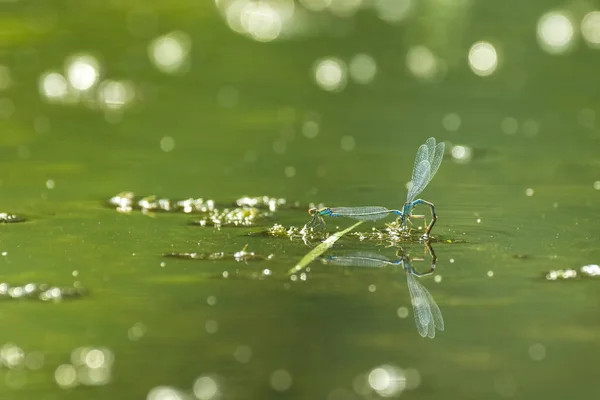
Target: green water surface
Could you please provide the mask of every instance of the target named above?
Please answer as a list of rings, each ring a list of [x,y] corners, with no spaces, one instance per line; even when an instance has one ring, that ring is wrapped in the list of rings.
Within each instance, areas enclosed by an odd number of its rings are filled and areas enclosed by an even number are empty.
[[[600,54],[577,35],[582,16],[592,9],[586,2],[569,8],[575,23],[575,48],[563,55],[545,53],[535,40],[538,17],[561,4],[553,2],[459,2],[453,7],[440,0],[418,1],[412,17],[397,26],[383,22],[366,8],[345,19],[315,12],[310,17],[324,20],[312,34],[263,43],[231,31],[213,1],[61,1],[6,2],[7,12],[0,17],[0,63],[10,72],[10,85],[0,92],[0,210],[28,217],[28,223],[0,225],[0,281],[16,286],[32,282],[68,286],[78,280],[90,293],[58,303],[0,298],[0,345],[43,356],[43,365],[9,367],[3,352],[0,373],[0,399],[147,399],[152,389],[163,385],[191,395],[195,379],[206,375],[219,387],[214,399],[356,399],[381,397],[367,385],[369,375],[386,364],[397,368],[400,388],[392,395],[413,399],[595,399],[600,393],[595,371],[600,357],[600,282],[591,278],[552,282],[545,280],[547,271],[600,263],[600,191],[593,188],[600,179],[600,132],[593,116],[600,111],[598,70]],[[421,279],[443,313],[445,328],[432,339],[418,336],[405,277],[402,267],[371,269],[312,264],[303,279],[291,280],[286,273],[311,249],[301,241],[250,234],[277,224],[300,227],[308,221],[307,205],[402,207],[417,147],[430,137],[472,150],[468,162],[456,162],[449,152],[423,197],[435,203],[439,218],[434,231],[437,273]],[[173,199],[200,197],[227,204],[244,195],[281,197],[302,204],[300,209],[281,209],[253,227],[203,227],[189,225],[192,215],[119,213],[105,204],[110,197],[124,190]],[[37,86],[45,71],[63,72],[64,59],[83,51],[100,59],[101,78],[130,80],[136,88],[136,100],[121,115],[109,115],[82,100],[67,104],[48,103]],[[314,62],[332,56],[347,61],[356,53],[369,53],[377,63],[377,75],[368,86],[349,81],[341,92],[326,92],[315,83]],[[82,347],[102,348],[114,357],[108,382],[62,389],[56,378],[58,366],[72,363],[71,352]],[[156,70],[146,53],[150,41],[171,31],[182,31],[191,42],[187,69],[171,76]],[[447,63],[445,76],[432,82],[416,79],[406,68],[407,51],[415,45],[426,45]],[[488,78],[473,74],[466,59],[470,46],[480,39],[498,44],[499,69]],[[257,262],[176,260],[161,257],[168,252],[235,253],[248,244],[247,250],[274,258]],[[329,252],[371,251],[393,259],[397,248],[344,236]],[[318,134],[313,139],[302,132],[307,120],[318,122]],[[443,123],[450,113],[461,118],[458,128],[449,130]],[[352,220],[329,221],[329,231],[350,227]],[[363,223],[358,230],[384,229],[386,221]],[[415,256],[423,254],[423,244],[413,243],[404,247]],[[517,131],[506,134],[506,117],[516,120]],[[223,104],[219,99],[233,91],[236,102]],[[416,268],[428,268],[428,262],[414,261]]]

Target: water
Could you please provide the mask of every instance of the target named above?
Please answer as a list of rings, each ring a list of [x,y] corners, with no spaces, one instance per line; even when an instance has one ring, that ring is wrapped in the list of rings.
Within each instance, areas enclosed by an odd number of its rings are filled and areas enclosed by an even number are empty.
[[[585,15],[587,31],[594,31],[592,8],[580,3],[568,7],[574,39],[560,14],[537,41],[538,18],[550,10],[544,2],[530,2],[521,8],[492,4],[425,2],[397,26],[381,21],[373,10],[352,11],[338,1],[334,12],[357,15],[337,18],[330,11],[307,15],[313,24],[292,39],[267,42],[279,33],[271,13],[251,26],[250,38],[232,32],[212,2],[181,1],[166,6],[80,2],[73,4],[12,2],[0,23],[0,211],[26,216],[29,222],[0,225],[1,281],[17,287],[32,283],[69,287],[78,281],[88,292],[59,302],[2,298],[0,342],[0,398],[20,399],[191,398],[325,398],[329,400],[405,396],[416,399],[513,398],[544,399],[593,398],[600,393],[593,378],[594,361],[598,358],[598,283],[592,279],[547,282],[546,272],[599,263],[598,237],[600,162],[595,79],[598,54],[593,35],[578,36]],[[401,207],[417,147],[430,135],[456,148],[455,159],[449,153],[422,197],[435,203],[439,217],[434,230],[437,273],[420,279],[441,309],[446,327],[432,340],[418,336],[405,277],[402,267],[377,269],[311,264],[309,272],[293,281],[286,274],[310,249],[302,241],[248,234],[277,224],[300,227],[309,220],[308,205]],[[213,228],[190,225],[191,215],[120,213],[105,205],[109,198],[124,190],[174,199],[200,197],[227,204],[242,196],[270,195],[301,203],[301,209],[280,210],[257,226]],[[234,253],[246,248],[272,260],[239,262],[230,256],[212,262],[163,258],[167,252]],[[339,240],[330,252],[371,251],[394,260],[396,248],[347,236]],[[74,96],[61,79],[85,89],[99,70],[96,88]],[[339,219],[328,223],[329,230],[348,228],[354,221]],[[404,246],[415,258],[423,254],[422,244]],[[381,221],[360,225],[360,231],[386,227]],[[494,68],[489,45],[497,52],[498,66]],[[64,70],[65,61],[76,69],[70,77]],[[415,268],[426,269],[429,261],[414,261]]]

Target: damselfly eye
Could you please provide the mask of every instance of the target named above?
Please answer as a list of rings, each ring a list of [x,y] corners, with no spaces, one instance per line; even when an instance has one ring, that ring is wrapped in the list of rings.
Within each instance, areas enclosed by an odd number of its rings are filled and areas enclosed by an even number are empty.
[[[310,208],[308,211],[309,215],[314,216],[317,211],[317,208]]]

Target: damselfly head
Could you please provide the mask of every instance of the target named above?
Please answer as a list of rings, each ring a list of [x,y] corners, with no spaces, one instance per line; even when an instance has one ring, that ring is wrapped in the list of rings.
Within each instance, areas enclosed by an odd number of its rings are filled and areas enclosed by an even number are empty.
[[[318,209],[314,207],[308,210],[309,215],[313,216],[317,213]]]

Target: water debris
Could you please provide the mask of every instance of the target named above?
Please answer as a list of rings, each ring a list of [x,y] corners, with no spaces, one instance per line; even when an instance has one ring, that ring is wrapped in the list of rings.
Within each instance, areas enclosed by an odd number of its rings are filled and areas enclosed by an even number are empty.
[[[143,196],[144,197],[137,196],[132,192],[126,191],[118,194],[112,197],[107,201],[109,205],[116,208],[117,212],[129,213],[135,210],[149,213],[154,212],[189,213],[207,213],[217,210],[217,206],[215,201],[211,199],[197,198],[191,198],[176,200],[165,198],[160,198],[155,195]],[[284,198],[280,198],[265,196],[252,197],[244,196],[233,202],[224,202],[219,205],[220,208],[226,207],[230,208],[234,207],[267,210],[271,212],[275,212],[281,208],[300,208],[299,202],[289,202]]]
[[[271,260],[274,258],[274,254],[265,255],[248,252],[247,249],[248,245],[245,245],[243,249],[234,253],[219,252],[211,253],[181,252],[167,253],[162,256],[166,257],[193,260],[219,261],[222,260],[233,260],[238,262],[261,261]]]
[[[24,222],[28,220],[24,217],[18,215],[7,213],[0,213],[0,223],[15,223]]]
[[[586,278],[596,278],[600,277],[600,266],[594,264],[582,266],[578,272],[576,269],[568,269],[552,270],[548,272],[545,276],[546,280],[552,281],[561,280],[577,279]]]
[[[402,244],[408,242],[420,242],[424,240],[421,234],[413,235],[412,232],[405,231],[402,227],[400,222],[393,222],[388,224],[384,231],[374,228],[369,232],[351,232],[346,236],[357,238],[361,241],[371,242],[386,243],[393,245]],[[291,226],[288,228],[279,224],[274,224],[273,226],[264,231],[250,233],[249,235],[264,236],[269,236],[279,238],[287,238],[291,240],[301,239],[307,244],[314,241],[323,241],[331,235],[324,229],[307,228],[306,226],[302,228]],[[461,239],[446,239],[442,242],[449,243],[466,243]],[[427,241],[433,243],[438,241],[436,237],[430,237]]]
[[[47,284],[28,283],[21,286],[12,286],[8,283],[2,282],[0,285],[0,299],[32,299],[46,301],[58,302],[64,299],[78,298],[88,293],[86,291],[79,282],[75,282],[72,286],[62,287],[54,286]]]
[[[262,235],[280,238],[289,238],[290,240],[301,239],[306,242],[324,240],[330,235],[327,232],[304,228],[300,228],[293,226],[287,228],[279,224],[275,224],[265,231],[251,233],[251,235]]]
[[[426,239],[420,234],[414,235],[413,233],[416,229],[408,229],[403,225],[401,220],[397,220],[387,224],[385,229],[381,230],[374,228],[369,232],[352,232],[350,236],[356,237],[361,241],[374,241],[387,242],[393,245],[396,244],[415,240],[420,241]],[[429,242],[434,242],[436,241],[435,237],[431,236],[426,240]],[[419,232],[421,231],[420,227],[415,231]]]
[[[300,202],[295,202],[291,204],[288,204],[287,200],[283,198],[275,198],[267,196],[252,197],[244,196],[236,200],[236,205],[240,207],[252,207],[262,209],[267,209],[272,212],[274,212],[283,207],[292,208],[300,208]]]
[[[206,217],[198,220],[192,221],[192,224],[203,226],[212,226],[218,228],[225,226],[254,226],[258,220],[264,219],[272,216],[271,212],[262,211],[257,208],[243,208],[235,208],[230,210],[226,208],[222,210],[214,209],[208,212]]]
[[[215,209],[215,203],[213,200],[200,198],[192,198],[180,200],[173,200],[166,198],[159,198],[153,195],[142,197],[138,197],[132,192],[122,192],[108,199],[109,205],[114,206],[118,212],[127,213],[137,210],[147,213],[154,212],[200,213],[205,213]]]

